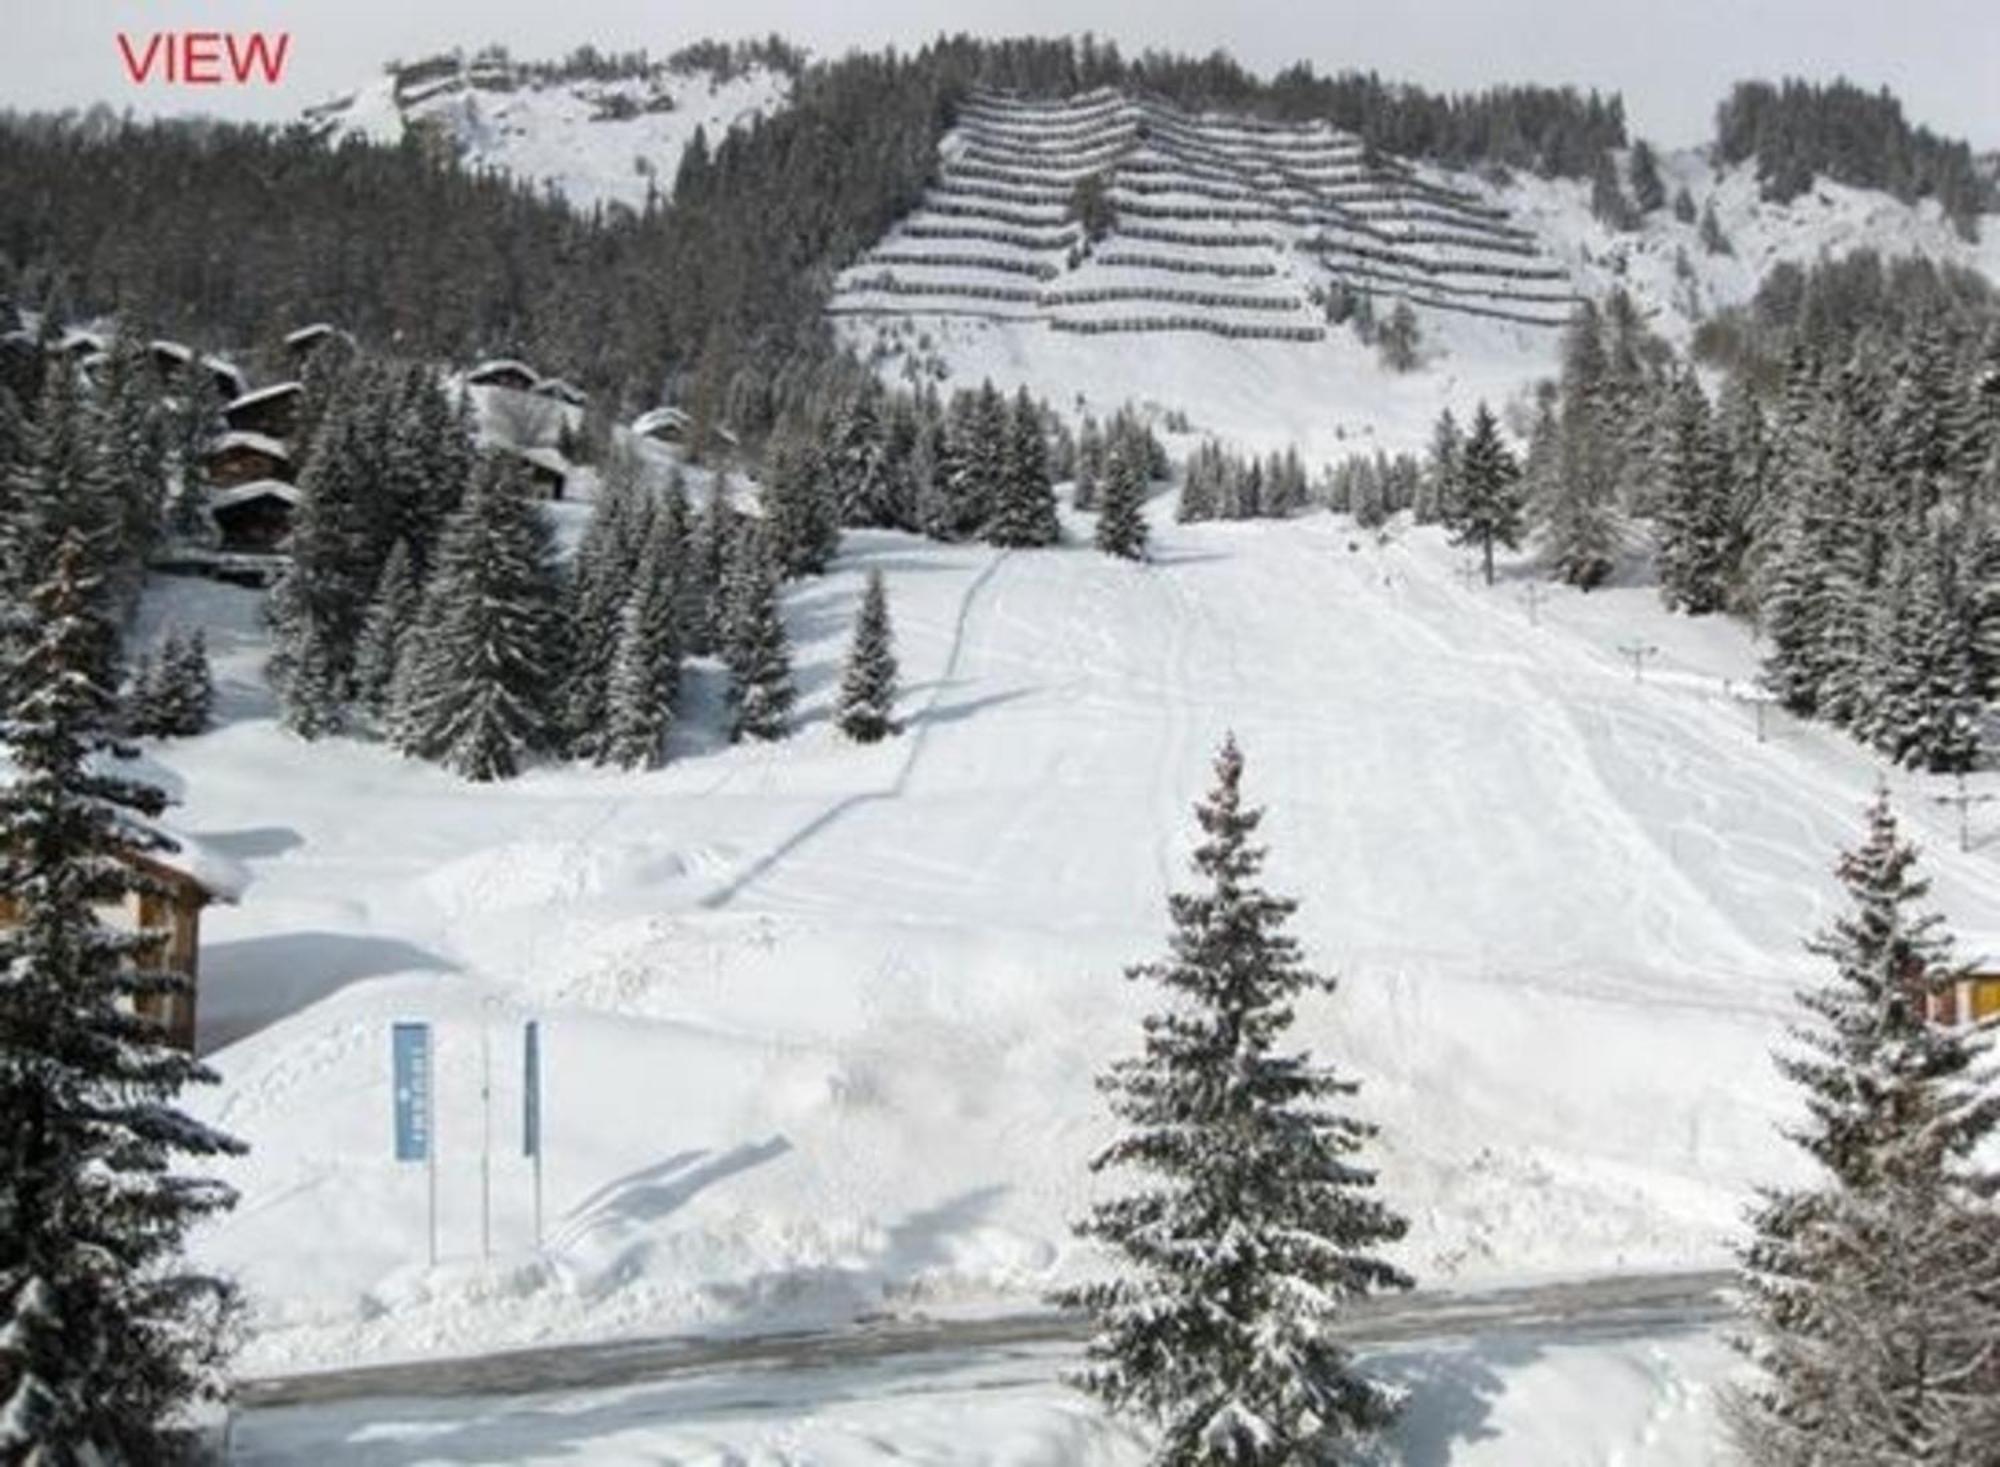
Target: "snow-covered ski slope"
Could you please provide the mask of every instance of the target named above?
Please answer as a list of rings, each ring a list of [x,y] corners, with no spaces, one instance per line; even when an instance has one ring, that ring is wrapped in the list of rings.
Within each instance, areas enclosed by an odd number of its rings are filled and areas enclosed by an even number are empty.
[[[223,673],[225,726],[153,752],[187,793],[176,824],[250,866],[256,884],[205,922],[203,1025],[225,1084],[199,1104],[255,1148],[232,1172],[245,1200],[199,1247],[242,1276],[256,1307],[250,1369],[621,1332],[767,1326],[878,1309],[1026,1301],[1085,1261],[1065,1229],[1092,1192],[1084,1161],[1108,1135],[1092,1073],[1133,1048],[1151,995],[1119,974],[1160,949],[1214,747],[1233,728],[1247,752],[1250,795],[1269,804],[1270,883],[1303,901],[1296,929],[1340,992],[1302,1007],[1302,1036],[1364,1080],[1360,1108],[1381,1123],[1384,1187],[1415,1223],[1404,1257],[1427,1282],[1719,1261],[1752,1187],[1792,1165],[1775,1129],[1792,1104],[1766,1059],[1812,966],[1798,942],[1834,911],[1831,859],[1855,834],[1875,771],[1840,739],[1782,721],[1767,744],[1722,687],[1754,661],[1739,628],[1665,616],[1648,588],[1552,596],[1532,625],[1510,582],[1488,591],[1427,531],[1380,543],[1336,518],[1177,527],[1158,501],[1153,564],[1107,562],[1072,517],[1069,547],[1013,554],[853,533],[834,571],[786,593],[804,699],[797,736],[778,747],[721,747],[717,672],[695,667],[674,763],[646,776],[559,767],[480,787],[357,742],[299,743],[276,728],[256,676],[264,646],[246,593],[179,582],[159,589],[148,615],[206,621]],[[867,750],[838,742],[827,716],[865,571],[886,574],[905,671],[904,736]],[[406,1018],[438,1025],[441,1266],[427,1268],[424,1169],[392,1161],[388,1024]],[[1975,933],[2000,933],[1994,849],[1959,855],[1927,783],[1895,775],[1949,915]],[[537,1253],[519,1132],[519,1021],[534,1015],[548,1034],[546,1247]],[[491,1036],[492,1259],[480,1261],[481,1033]],[[1617,648],[1635,637],[1664,649],[1637,684]]]
[[[471,167],[500,170],[556,191],[581,210],[614,203],[641,210],[652,192],[670,198],[682,152],[701,128],[711,149],[732,128],[781,109],[789,97],[789,79],[758,65],[724,78],[706,70],[661,65],[640,76],[547,80],[505,61],[449,56],[390,70],[349,95],[308,110],[307,119],[333,143],[349,136],[393,145],[414,129],[442,136]]]

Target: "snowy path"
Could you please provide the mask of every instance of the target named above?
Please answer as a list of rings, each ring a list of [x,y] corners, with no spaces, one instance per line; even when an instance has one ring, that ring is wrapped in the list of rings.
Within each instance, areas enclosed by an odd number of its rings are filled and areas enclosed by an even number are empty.
[[[1249,797],[1269,805],[1270,885],[1301,900],[1297,933],[1340,992],[1301,1009],[1301,1037],[1362,1078],[1361,1109],[1383,1127],[1383,1188],[1414,1222],[1404,1261],[1424,1283],[1720,1263],[1751,1190],[1792,1165],[1777,1130],[1792,1103],[1768,1061],[1812,962],[1798,944],[1831,913],[1833,853],[1854,835],[1875,770],[1841,738],[1782,720],[1760,745],[1745,710],[1712,691],[1755,666],[1740,627],[1665,616],[1647,588],[1549,595],[1532,626],[1511,582],[1469,586],[1432,532],[1381,542],[1328,515],[1272,524],[1176,526],[1157,502],[1152,564],[1107,564],[1074,518],[1065,548],[1011,554],[857,533],[833,573],[787,591],[802,699],[797,736],[771,748],[720,744],[714,670],[697,668],[675,762],[645,776],[552,767],[499,787],[472,787],[364,744],[301,745],[274,728],[255,682],[255,614],[225,591],[188,610],[220,627],[228,725],[158,756],[190,794],[181,824],[254,868],[248,901],[205,919],[204,1014],[224,1082],[207,1107],[255,1148],[233,1172],[246,1204],[201,1241],[256,1300],[250,1367],[267,1371],[622,1336],[817,1328],[873,1312],[1020,1307],[1084,1263],[1065,1226],[1093,1196],[1084,1161],[1106,1136],[1092,1073],[1133,1046],[1149,998],[1118,975],[1159,949],[1214,747],[1233,728],[1247,752]],[[887,575],[904,675],[906,736],[863,750],[835,738],[829,712],[864,574]],[[441,1265],[427,1268],[422,1177],[388,1158],[387,1024],[416,1017],[438,1026]],[[2000,935],[1994,848],[1958,854],[1927,782],[1895,776],[1945,911],[1964,931]],[[533,1245],[526,1165],[516,1153],[519,1021],[535,1016],[547,1036],[547,1246]],[[493,1253],[479,1254],[480,1035],[492,1039]],[[1616,649],[1637,637],[1663,649],[1639,684]]]

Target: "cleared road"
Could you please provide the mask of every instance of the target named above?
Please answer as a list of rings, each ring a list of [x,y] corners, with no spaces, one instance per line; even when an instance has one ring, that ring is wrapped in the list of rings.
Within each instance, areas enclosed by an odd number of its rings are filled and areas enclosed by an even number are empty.
[[[1002,1352],[1015,1347],[1081,1341],[1087,1325],[1077,1316],[1048,1312],[963,1320],[892,1319],[816,1331],[708,1339],[677,1337],[574,1344],[253,1379],[239,1385],[238,1411],[369,1398],[508,1396],[636,1384],[710,1372],[817,1370],[911,1356]],[[1355,1312],[1341,1333],[1356,1345],[1386,1345],[1423,1339],[1556,1332],[1568,1341],[1706,1327],[1728,1317],[1731,1274],[1713,1271],[1615,1275],[1478,1291],[1430,1291],[1372,1301]]]

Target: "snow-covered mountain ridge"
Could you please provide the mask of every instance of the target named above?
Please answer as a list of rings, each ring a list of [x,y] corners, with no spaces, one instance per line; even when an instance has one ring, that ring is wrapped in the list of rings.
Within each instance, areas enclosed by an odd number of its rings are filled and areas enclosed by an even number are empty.
[[[710,147],[731,128],[785,107],[791,82],[784,74],[756,63],[723,71],[663,61],[639,74],[555,75],[490,56],[467,58],[454,54],[393,68],[353,93],[307,110],[307,120],[333,142],[352,137],[392,144],[414,131],[427,131],[442,139],[471,167],[496,169],[553,189],[580,208],[615,204],[642,209],[650,195],[669,197],[683,150],[701,128]]]
[[[1919,255],[2000,276],[2000,220],[1989,216],[1977,242],[1963,239],[1937,205],[1825,181],[1786,204],[1762,199],[1754,162],[1720,166],[1706,147],[1678,150],[1659,159],[1668,202],[1620,230],[1593,213],[1589,182],[1501,170],[1459,171],[1384,156],[1325,124],[1280,124],[1215,112],[1196,115],[1106,89],[1054,104],[986,95],[970,101],[940,147],[937,180],[920,204],[841,275],[830,308],[847,340],[893,374],[1026,386],[1060,405],[1101,411],[1130,398],[1185,412],[1198,428],[1262,452],[1297,445],[1309,460],[1332,461],[1361,448],[1417,448],[1439,409],[1507,400],[1553,369],[1558,326],[1574,301],[1626,290],[1659,335],[1684,347],[1704,318],[1749,301],[1772,268],[1868,248],[1887,256]],[[1419,319],[1416,371],[1396,374],[1350,325],[1333,324],[1326,305],[1362,298],[1377,323],[1407,301]],[[1090,178],[1106,203],[1094,232],[1077,215],[1076,187]]]

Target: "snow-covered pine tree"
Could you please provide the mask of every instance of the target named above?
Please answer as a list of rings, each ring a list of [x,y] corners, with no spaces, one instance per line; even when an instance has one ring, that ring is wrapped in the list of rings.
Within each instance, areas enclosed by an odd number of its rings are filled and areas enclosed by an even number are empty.
[[[1658,170],[1658,159],[1652,147],[1644,138],[1635,139],[1631,148],[1628,161],[1633,200],[1641,216],[1661,209],[1666,203],[1665,187]]]
[[[1145,560],[1148,552],[1148,528],[1144,513],[1146,486],[1143,465],[1128,443],[1118,442],[1109,448],[1094,541],[1096,548],[1108,554],[1126,559]]]
[[[1462,448],[1462,435],[1448,406],[1442,410],[1434,425],[1414,512],[1418,523],[1451,523],[1458,503]]]
[[[446,525],[440,541],[406,675],[399,674],[392,722],[397,742],[407,753],[440,762],[467,779],[482,781],[513,777],[527,757],[553,746],[560,732],[551,677],[561,630],[546,527],[513,466],[488,459]]]
[[[1010,548],[1049,545],[1059,540],[1060,532],[1040,412],[1024,387],[1019,390],[1007,418],[1000,486],[986,533],[989,543]]]
[[[952,530],[950,501],[946,486],[947,472],[943,423],[934,399],[927,393],[918,400],[924,405],[905,471],[916,529],[925,536],[936,539],[948,538]]]
[[[1232,737],[1215,760],[1216,786],[1195,811],[1204,838],[1193,855],[1200,888],[1171,895],[1171,956],[1128,969],[1128,978],[1159,983],[1170,997],[1166,1009],[1146,1018],[1143,1056],[1116,1062],[1099,1081],[1125,1131],[1092,1160],[1092,1170],[1133,1170],[1145,1176],[1141,1189],[1098,1205],[1076,1230],[1119,1254],[1123,1274],[1063,1292],[1056,1302],[1088,1311],[1096,1328],[1076,1384],[1113,1407],[1147,1416],[1160,1430],[1154,1461],[1165,1467],[1261,1467],[1346,1460],[1394,1417],[1397,1394],[1360,1373],[1328,1328],[1350,1304],[1377,1291],[1409,1288],[1412,1280],[1374,1250],[1403,1236],[1407,1224],[1371,1193],[1375,1176],[1355,1159],[1376,1128],[1333,1107],[1358,1087],[1306,1053],[1281,1050],[1302,994],[1332,991],[1335,982],[1304,967],[1297,942],[1282,929],[1297,905],[1257,885],[1266,850],[1251,843],[1263,813],[1242,805],[1242,757]]]
[[[147,737],[190,737],[206,731],[211,720],[214,697],[212,673],[207,659],[205,634],[198,627],[184,634],[178,628],[167,633],[157,655],[143,653],[135,662],[122,712],[121,724],[128,734]]]
[[[958,535],[981,534],[996,510],[1004,486],[1008,419],[1006,400],[988,379],[977,392],[966,395],[963,410],[955,416],[960,433],[954,452],[953,475],[949,485],[954,506],[953,518]]]
[[[609,465],[565,585],[564,606],[568,643],[575,653],[568,659],[562,696],[563,724],[570,749],[581,758],[601,757],[609,730],[608,706],[612,664],[619,641],[622,609],[634,583],[637,564],[656,510],[650,491],[642,481],[643,469],[635,455],[619,454]]]
[[[346,724],[348,699],[352,696],[353,660],[377,573],[372,550],[377,527],[370,523],[373,489],[364,476],[372,452],[361,423],[361,400],[345,390],[328,408],[299,480],[300,498],[290,534],[290,567],[273,593],[271,607],[275,646],[269,672],[279,693],[284,724],[305,738],[339,732]]]
[[[672,726],[679,682],[678,577],[684,552],[677,515],[664,511],[654,517],[621,616],[611,669],[607,713],[607,734],[598,758],[626,768],[654,768],[664,761],[666,737]]]
[[[355,658],[355,697],[362,710],[379,724],[388,714],[396,672],[420,612],[422,599],[408,540],[399,540],[392,549],[376,585],[362,628]]]
[[[1473,424],[1460,456],[1460,488],[1454,512],[1449,522],[1453,544],[1477,546],[1482,552],[1485,581],[1490,586],[1494,579],[1494,554],[1496,546],[1517,547],[1524,524],[1518,465],[1500,437],[1498,422],[1482,400],[1475,413]]]
[[[1079,429],[1072,500],[1073,507],[1080,511],[1090,511],[1096,508],[1103,467],[1104,451],[1102,432],[1094,416],[1086,414]]]
[[[909,519],[904,507],[896,503],[894,478],[887,463],[880,385],[871,374],[860,383],[833,417],[826,465],[842,525],[862,527],[905,527]]]
[[[1218,517],[1223,462],[1220,445],[1209,439],[1200,445],[1186,460],[1176,512],[1177,522],[1188,523],[1212,520]]]
[[[104,687],[115,684],[116,639],[110,632],[123,608],[112,606],[110,583],[118,577],[116,527],[121,519],[102,451],[101,413],[68,356],[58,356],[46,366],[41,392],[12,466],[6,518],[0,520],[0,601],[25,606],[31,591],[45,580],[58,546],[73,535],[85,549],[84,576],[104,605],[103,639],[91,660],[92,676]]]
[[[175,1413],[219,1391],[235,1297],[228,1282],[190,1270],[180,1252],[187,1228],[235,1202],[231,1189],[180,1170],[186,1160],[241,1153],[241,1145],[177,1108],[183,1088],[215,1077],[133,1007],[185,994],[185,979],[153,969],[157,937],[108,927],[96,912],[151,886],[129,857],[169,845],[144,822],[165,803],[157,790],[105,768],[114,699],[94,675],[95,649],[106,637],[79,534],[69,533],[54,554],[53,575],[33,592],[34,638],[11,653],[6,682],[17,693],[0,713],[0,733],[14,776],[0,787],[0,890],[15,914],[0,930],[0,1268],[0,1460],[15,1464],[176,1461]]]
[[[121,318],[98,376],[95,394],[100,405],[101,457],[107,479],[106,488],[118,578],[112,595],[121,608],[135,602],[146,564],[161,532],[166,495],[165,445],[156,374],[148,350],[129,321]]]
[[[687,655],[726,655],[729,608],[729,573],[738,516],[728,496],[727,476],[718,473],[711,481],[706,501],[691,527],[689,551],[682,569],[681,647]]]
[[[1989,1040],[1979,1029],[1933,1020],[1929,1002],[1957,978],[1940,920],[1919,910],[1929,887],[1916,868],[1916,850],[1901,837],[1884,787],[1869,812],[1868,837],[1838,865],[1849,911],[1809,946],[1834,969],[1825,982],[1799,996],[1809,1018],[1778,1067],[1804,1094],[1807,1117],[1792,1137],[1818,1169],[1810,1185],[1766,1191],[1739,1260],[1749,1330],[1741,1344],[1762,1378],[1731,1401],[1728,1417],[1739,1451],[1751,1467],[1891,1467],[1988,1462],[2000,1434],[2000,1237],[1999,1178],[1982,1149],[2000,1126],[2000,1093],[1985,1062]]]
[[[894,715],[898,672],[885,582],[880,570],[871,570],[857,619],[853,641],[840,687],[835,723],[842,733],[856,742],[872,743],[899,731]]]
[[[1658,427],[1658,490],[1656,494],[1661,595],[1668,607],[1697,615],[1723,609],[1729,574],[1727,559],[1730,543],[1729,488],[1706,397],[1690,370],[1677,379],[1662,402],[1666,418]]]
[[[810,430],[784,424],[775,432],[767,449],[765,471],[760,487],[765,523],[782,575],[790,577],[822,573],[839,548],[840,520],[825,459]]]
[[[734,573],[734,606],[730,619],[727,659],[732,674],[729,695],[732,741],[782,739],[789,733],[789,716],[797,695],[792,681],[789,644],[779,606],[779,581],[761,532],[747,529]]]
[[[191,737],[207,731],[213,718],[215,690],[204,629],[196,627],[167,642],[160,664],[162,678],[169,695],[169,734],[178,737]]]
[[[1854,732],[1900,764],[1934,773],[1966,773],[1980,763],[1983,701],[1969,628],[1948,606],[1944,581],[1948,544],[1939,536],[1896,552],[1893,570],[1875,604],[1881,617],[1868,680],[1870,702],[1853,724]]]

